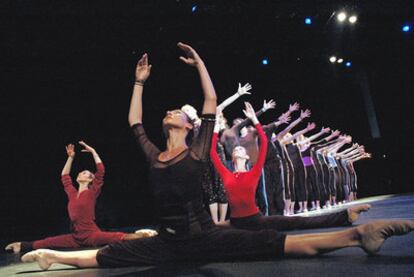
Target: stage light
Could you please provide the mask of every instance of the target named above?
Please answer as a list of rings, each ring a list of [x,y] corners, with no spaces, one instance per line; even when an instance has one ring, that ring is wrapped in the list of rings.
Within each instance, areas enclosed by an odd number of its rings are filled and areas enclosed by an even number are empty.
[[[405,32],[409,32],[411,30],[411,26],[409,25],[405,25],[402,27],[402,31]]]
[[[340,57],[337,61],[337,63],[341,64],[343,61],[342,57],[341,59]]]
[[[310,17],[306,17],[305,20],[305,24],[307,25],[311,25],[312,23],[312,18]]]
[[[347,16],[345,12],[340,12],[337,16],[338,21],[343,22],[346,18]]]
[[[267,58],[264,58],[262,61],[263,66],[264,65],[268,65],[269,61]]]
[[[349,61],[345,63],[346,68],[347,67],[351,67],[352,66],[352,62]]]
[[[329,59],[330,62],[333,63],[338,59],[334,56],[331,56]]]
[[[194,13],[197,9],[197,5],[193,5],[192,8],[192,12]]]
[[[350,23],[354,24],[357,20],[357,16],[353,15],[351,16],[350,16],[348,20],[349,20]]]

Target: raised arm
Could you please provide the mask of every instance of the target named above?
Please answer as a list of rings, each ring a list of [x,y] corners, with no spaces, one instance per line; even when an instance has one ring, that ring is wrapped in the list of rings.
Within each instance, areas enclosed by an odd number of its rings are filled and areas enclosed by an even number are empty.
[[[282,143],[289,143],[291,142],[300,136],[303,135],[311,130],[313,130],[316,126],[316,124],[314,123],[308,123],[307,127],[293,134],[290,138],[286,140],[282,140]]]
[[[75,148],[73,144],[70,144],[66,146],[66,150],[68,157],[66,162],[62,170],[61,175],[69,175],[71,170],[72,165],[75,155]]]
[[[345,156],[349,153],[352,152],[360,146],[357,144],[353,144],[352,146],[348,148],[341,152],[337,153],[337,155],[341,156]]]
[[[344,136],[339,142],[333,145],[328,147],[327,151],[331,153],[331,154],[335,154],[340,148],[346,144],[351,143],[352,141],[352,137],[348,136]]]
[[[196,158],[203,161],[207,161],[210,154],[211,141],[213,133],[216,110],[217,99],[214,87],[206,67],[203,61],[194,49],[189,45],[179,42],[178,47],[185,52],[186,57],[181,56],[180,59],[185,63],[196,68],[199,74],[204,97],[204,102],[202,111],[200,128],[199,133],[192,143],[191,148],[192,153],[196,156]]]
[[[272,98],[269,102],[264,101],[262,109],[261,109],[255,113],[256,118],[257,118],[263,114],[265,112],[271,109],[274,109],[276,105],[276,104]],[[247,126],[252,124],[252,120],[251,119],[247,117],[246,119],[232,127],[236,129],[237,133],[240,132],[241,129]]]
[[[218,110],[222,111],[228,106],[231,104],[241,96],[247,94],[252,94],[248,91],[253,87],[248,83],[247,83],[242,87],[240,83],[238,85],[238,91],[234,94],[228,98],[219,105],[217,107]]]
[[[217,99],[214,87],[204,63],[195,50],[190,46],[186,44],[179,42],[178,47],[186,53],[186,57],[181,56],[180,59],[187,64],[196,67],[200,77],[201,83],[202,88],[204,96],[204,102],[202,112],[202,114],[215,114],[216,112]]]
[[[318,145],[323,143],[323,142],[327,143],[325,142],[330,142],[336,137],[340,135],[340,131],[338,130],[334,130],[336,131],[332,131],[331,134],[324,138],[318,141],[315,141],[310,144],[313,145]]]
[[[322,127],[321,131],[320,131],[317,133],[309,137],[304,140],[299,142],[299,144],[304,144],[309,143],[313,141],[318,138],[324,134],[328,133],[330,130],[330,128],[326,128]]]
[[[79,141],[79,144],[83,146],[85,148],[81,151],[91,153],[94,159],[96,166],[95,178],[93,179],[91,188],[89,188],[97,194],[99,194],[100,190],[104,183],[103,179],[105,174],[105,169],[101,159],[100,158],[98,154],[94,148],[87,144],[83,141]]]
[[[73,144],[70,144],[66,146],[66,150],[68,157],[63,169],[61,173],[61,181],[63,185],[65,191],[70,198],[70,194],[76,193],[76,190],[73,185],[72,180],[69,174],[70,174],[71,168],[75,155],[75,148]]]
[[[271,139],[272,134],[277,130],[277,128],[283,124],[288,124],[291,119],[289,111],[279,116],[278,120],[271,123],[263,126],[263,129],[268,139]],[[257,130],[256,131],[257,133]]]
[[[85,148],[81,151],[91,153],[93,157],[96,164],[101,163],[102,163],[102,161],[98,154],[94,148],[87,144],[83,141],[79,141],[79,144],[83,146]]]
[[[245,109],[243,112],[245,113],[246,117],[250,119],[255,126],[257,130],[260,142],[260,145],[258,158],[256,162],[251,170],[252,174],[256,176],[260,176],[261,173],[263,168],[266,156],[268,144],[268,140],[265,134],[259,121],[258,120],[254,110],[250,103],[246,102],[245,103]]]
[[[145,82],[150,75],[152,65],[148,65],[148,55],[144,54],[140,59],[137,64],[135,72],[135,82],[131,99],[130,104],[128,119],[129,124],[131,128],[137,143],[143,151],[146,157],[150,164],[155,161],[160,151],[147,137],[144,129],[142,125],[142,101],[143,87]]]
[[[357,157],[349,160],[351,163],[352,164],[354,162],[364,159],[369,159],[373,156],[369,153],[364,153],[364,154]]]
[[[152,65],[148,65],[148,55],[144,54],[138,62],[136,67],[135,76],[135,82],[132,97],[130,102],[130,106],[128,118],[129,124],[131,127],[138,123],[142,123],[142,113],[143,115],[142,106],[142,96],[144,84],[147,79],[150,75]]]
[[[304,111],[302,110],[299,118],[292,122],[291,123],[291,124],[282,131],[277,134],[276,139],[280,140],[284,136],[292,129],[296,126],[304,119],[308,117],[310,117],[311,113],[308,109]]]
[[[340,155],[336,154],[342,158],[349,158],[357,154],[361,154],[365,153],[365,148],[363,146],[359,146],[358,148],[353,150],[353,151],[347,153],[347,154]]]
[[[212,162],[220,176],[223,180],[232,173],[223,165],[223,164],[217,152],[217,148],[218,134],[220,130],[220,125],[218,119],[218,115],[216,115],[216,121],[214,126],[214,130],[211,144],[210,153],[210,157]]]

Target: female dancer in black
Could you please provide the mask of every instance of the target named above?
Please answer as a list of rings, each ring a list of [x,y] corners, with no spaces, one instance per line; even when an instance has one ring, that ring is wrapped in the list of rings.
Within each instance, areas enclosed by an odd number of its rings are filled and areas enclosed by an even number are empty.
[[[310,116],[310,110],[304,110],[306,111],[301,111],[300,116],[294,121],[289,124],[283,131],[279,132],[276,136],[272,141],[275,143],[276,147],[280,147],[282,155],[281,154],[283,175],[285,187],[285,192],[284,215],[294,215],[295,197],[296,199],[294,183],[295,181],[294,177],[295,177],[294,167],[284,143],[283,144],[283,139],[287,133],[297,125],[304,119]],[[295,103],[289,107],[295,108],[295,111],[299,109],[299,103]]]
[[[310,122],[306,128],[297,132],[293,135],[289,134],[286,134],[282,141],[286,148],[293,165],[294,179],[294,187],[296,198],[294,201],[297,201],[299,205],[298,213],[307,212],[307,203],[308,193],[306,185],[307,174],[306,169],[303,163],[301,153],[297,145],[293,142],[296,138],[305,133],[315,128],[315,124]],[[294,204],[292,204],[291,209],[291,213],[294,212]]]
[[[300,136],[297,139],[297,145],[301,151],[303,164],[305,167],[307,175],[306,182],[307,182],[306,186],[308,191],[308,200],[311,201],[312,206],[311,210],[320,210],[321,191],[317,179],[317,174],[315,166],[312,160],[310,152],[311,142],[322,135],[330,131],[330,128],[322,128],[320,132],[310,137]]]
[[[360,247],[368,253],[374,253],[379,250],[385,239],[393,235],[406,234],[414,229],[414,220],[388,221],[379,221],[336,232],[300,235],[285,235],[274,230],[254,231],[231,229],[218,229],[202,207],[202,195],[200,182],[203,163],[209,154],[216,107],[216,98],[213,86],[203,62],[197,54],[190,46],[179,43],[179,47],[186,52],[187,58],[181,57],[184,62],[197,68],[200,76],[204,94],[204,102],[202,120],[199,134],[190,147],[186,145],[185,140],[188,132],[192,127],[186,116],[179,110],[169,111],[163,120],[163,126],[167,136],[167,149],[162,152],[149,141],[142,126],[142,95],[144,82],[149,77],[151,66],[147,63],[147,54],[139,61],[136,73],[137,80],[131,101],[129,122],[134,133],[149,162],[149,176],[154,189],[156,201],[159,208],[160,236],[112,244],[98,250],[89,250],[69,252],[63,252],[42,249],[30,252],[22,257],[23,262],[37,261],[40,267],[46,270],[55,262],[80,267],[104,267],[154,265],[170,262],[213,261],[221,261],[231,259],[245,259],[272,258],[287,256],[313,256],[346,247]]]

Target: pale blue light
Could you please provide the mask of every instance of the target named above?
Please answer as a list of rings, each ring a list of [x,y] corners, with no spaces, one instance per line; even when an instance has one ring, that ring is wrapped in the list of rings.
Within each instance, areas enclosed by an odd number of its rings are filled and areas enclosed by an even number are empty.
[[[411,26],[409,25],[405,25],[402,27],[402,31],[405,32],[409,32],[411,28]]]
[[[305,24],[307,25],[311,25],[312,23],[312,19],[310,17],[306,17],[308,18],[305,18]]]
[[[262,64],[264,65],[268,65],[269,62],[267,58],[266,58],[262,60]]]
[[[352,66],[352,62],[349,61],[345,63],[346,68],[347,67],[351,67]]]

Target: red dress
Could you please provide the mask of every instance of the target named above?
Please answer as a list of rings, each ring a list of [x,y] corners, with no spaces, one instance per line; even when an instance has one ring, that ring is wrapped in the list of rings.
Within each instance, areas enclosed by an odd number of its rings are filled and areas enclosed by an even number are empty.
[[[72,233],[68,234],[45,238],[45,239],[32,242],[32,249],[47,248],[67,248],[90,247],[102,246],[107,244],[122,241],[126,234],[121,232],[104,232],[99,229],[95,222],[95,208],[96,200],[100,193],[103,183],[103,178],[105,173],[105,169],[103,163],[97,163],[95,177],[89,189],[79,193],[73,185],[71,177],[68,175],[62,175],[61,179],[66,193],[69,200],[67,208],[71,223],[71,229]]]
[[[217,132],[213,134],[212,145],[210,152],[211,160],[219,173],[223,181],[229,202],[231,213],[231,217],[236,218],[250,216],[259,213],[259,209],[256,204],[255,199],[256,190],[265,160],[267,150],[268,140],[260,124],[259,123],[255,125],[260,141],[260,148],[257,161],[251,170],[246,172],[238,172],[234,173],[228,170],[222,163],[216,151],[216,147],[218,136]]]

